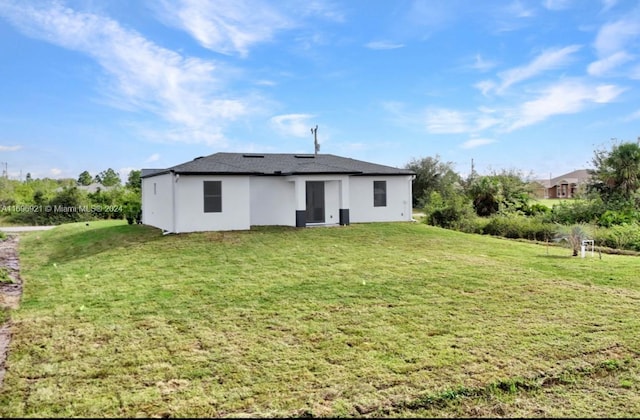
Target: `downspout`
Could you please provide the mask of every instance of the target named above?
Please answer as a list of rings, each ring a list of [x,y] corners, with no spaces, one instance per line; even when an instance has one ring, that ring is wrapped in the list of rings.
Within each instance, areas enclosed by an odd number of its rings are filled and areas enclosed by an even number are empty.
[[[410,176],[408,182],[408,195],[409,209],[408,220],[411,221],[416,221],[413,217],[413,182],[416,178],[415,174],[411,175]]]
[[[177,217],[176,213],[177,207],[176,208],[175,189],[175,185],[177,181],[177,179],[174,171],[171,171],[171,181],[172,189],[171,187],[172,209],[172,231],[173,233],[177,233],[176,227],[177,225]]]

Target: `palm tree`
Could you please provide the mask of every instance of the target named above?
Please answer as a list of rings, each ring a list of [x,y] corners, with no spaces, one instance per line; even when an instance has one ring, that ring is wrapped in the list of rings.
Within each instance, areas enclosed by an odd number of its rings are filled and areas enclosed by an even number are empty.
[[[613,150],[609,157],[609,166],[615,170],[614,182],[621,189],[624,197],[629,199],[634,192],[640,187],[640,145],[633,143],[623,143]]]
[[[617,196],[621,196],[624,200],[629,201],[640,187],[640,144],[632,143],[623,143],[614,145],[611,151],[597,150],[592,161],[596,169],[590,171],[593,176],[592,188],[600,192],[602,198],[606,201]]]
[[[582,241],[587,238],[587,234],[582,225],[578,224],[569,227],[563,226],[560,227],[559,231],[556,235],[555,240],[559,242],[567,242],[572,250],[572,256],[578,256],[578,252],[580,251],[582,245]]]

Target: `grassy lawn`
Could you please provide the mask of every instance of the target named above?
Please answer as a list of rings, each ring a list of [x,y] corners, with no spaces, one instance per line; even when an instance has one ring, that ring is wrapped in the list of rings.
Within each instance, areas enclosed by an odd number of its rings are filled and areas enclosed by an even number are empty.
[[[546,199],[542,198],[544,199],[536,199],[532,202],[544,205],[551,209],[554,205],[564,203],[570,204],[580,199],[568,199],[558,198],[554,199],[552,198]]]
[[[330,228],[259,228],[244,232],[205,233],[162,236],[158,230],[117,220],[59,226],[51,231],[26,233],[20,241],[24,293],[20,309],[11,312],[13,335],[4,386],[0,394],[0,417],[267,417],[282,416],[456,417],[640,417],[640,286],[637,257],[610,255],[572,259],[568,250],[451,231],[414,223],[364,224]]]

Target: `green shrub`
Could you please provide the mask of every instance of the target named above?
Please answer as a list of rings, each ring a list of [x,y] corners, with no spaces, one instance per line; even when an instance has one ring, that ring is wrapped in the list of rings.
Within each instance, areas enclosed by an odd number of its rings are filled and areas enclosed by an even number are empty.
[[[608,227],[625,224],[633,223],[640,220],[640,213],[634,210],[627,209],[625,210],[607,210],[599,217],[598,222],[598,226]]]
[[[472,214],[462,218],[453,224],[451,228],[452,229],[466,233],[483,234],[485,227],[489,221],[489,219],[485,217],[480,217]]]
[[[551,212],[550,208],[542,204],[536,203],[529,205],[523,207],[522,210],[525,215],[529,216],[533,216],[541,214],[546,214]]]
[[[541,217],[529,217],[517,214],[498,214],[489,218],[488,223],[484,226],[483,233],[490,235],[516,239],[522,239],[546,241],[554,237],[557,227],[553,224],[545,222]]]
[[[640,251],[640,224],[636,223],[625,223],[607,228],[601,227],[594,230],[594,240],[596,244],[610,248]]]
[[[430,194],[427,204],[424,208],[425,216],[425,222],[430,225],[457,230],[457,228],[464,220],[475,216],[475,213],[468,199],[462,195],[455,195],[445,198],[439,193],[435,191]]]
[[[593,223],[597,222],[600,216],[607,210],[601,199],[596,199],[584,200],[564,201],[554,205],[549,213],[545,213],[545,222],[558,223],[564,225],[572,225],[582,223]]]

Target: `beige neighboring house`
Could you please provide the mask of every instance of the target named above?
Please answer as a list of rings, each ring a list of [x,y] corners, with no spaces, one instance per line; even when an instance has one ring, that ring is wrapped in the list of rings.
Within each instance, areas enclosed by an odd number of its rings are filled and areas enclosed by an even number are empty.
[[[115,187],[109,186],[105,186],[99,183],[94,182],[88,185],[79,185],[76,187],[80,190],[83,190],[89,193],[96,193],[98,190],[106,192],[114,188]]]
[[[585,169],[580,169],[562,175],[557,177],[545,180],[538,180],[534,181],[540,186],[536,189],[535,193],[538,198],[574,198],[580,189],[587,183],[590,178],[589,172]]]

